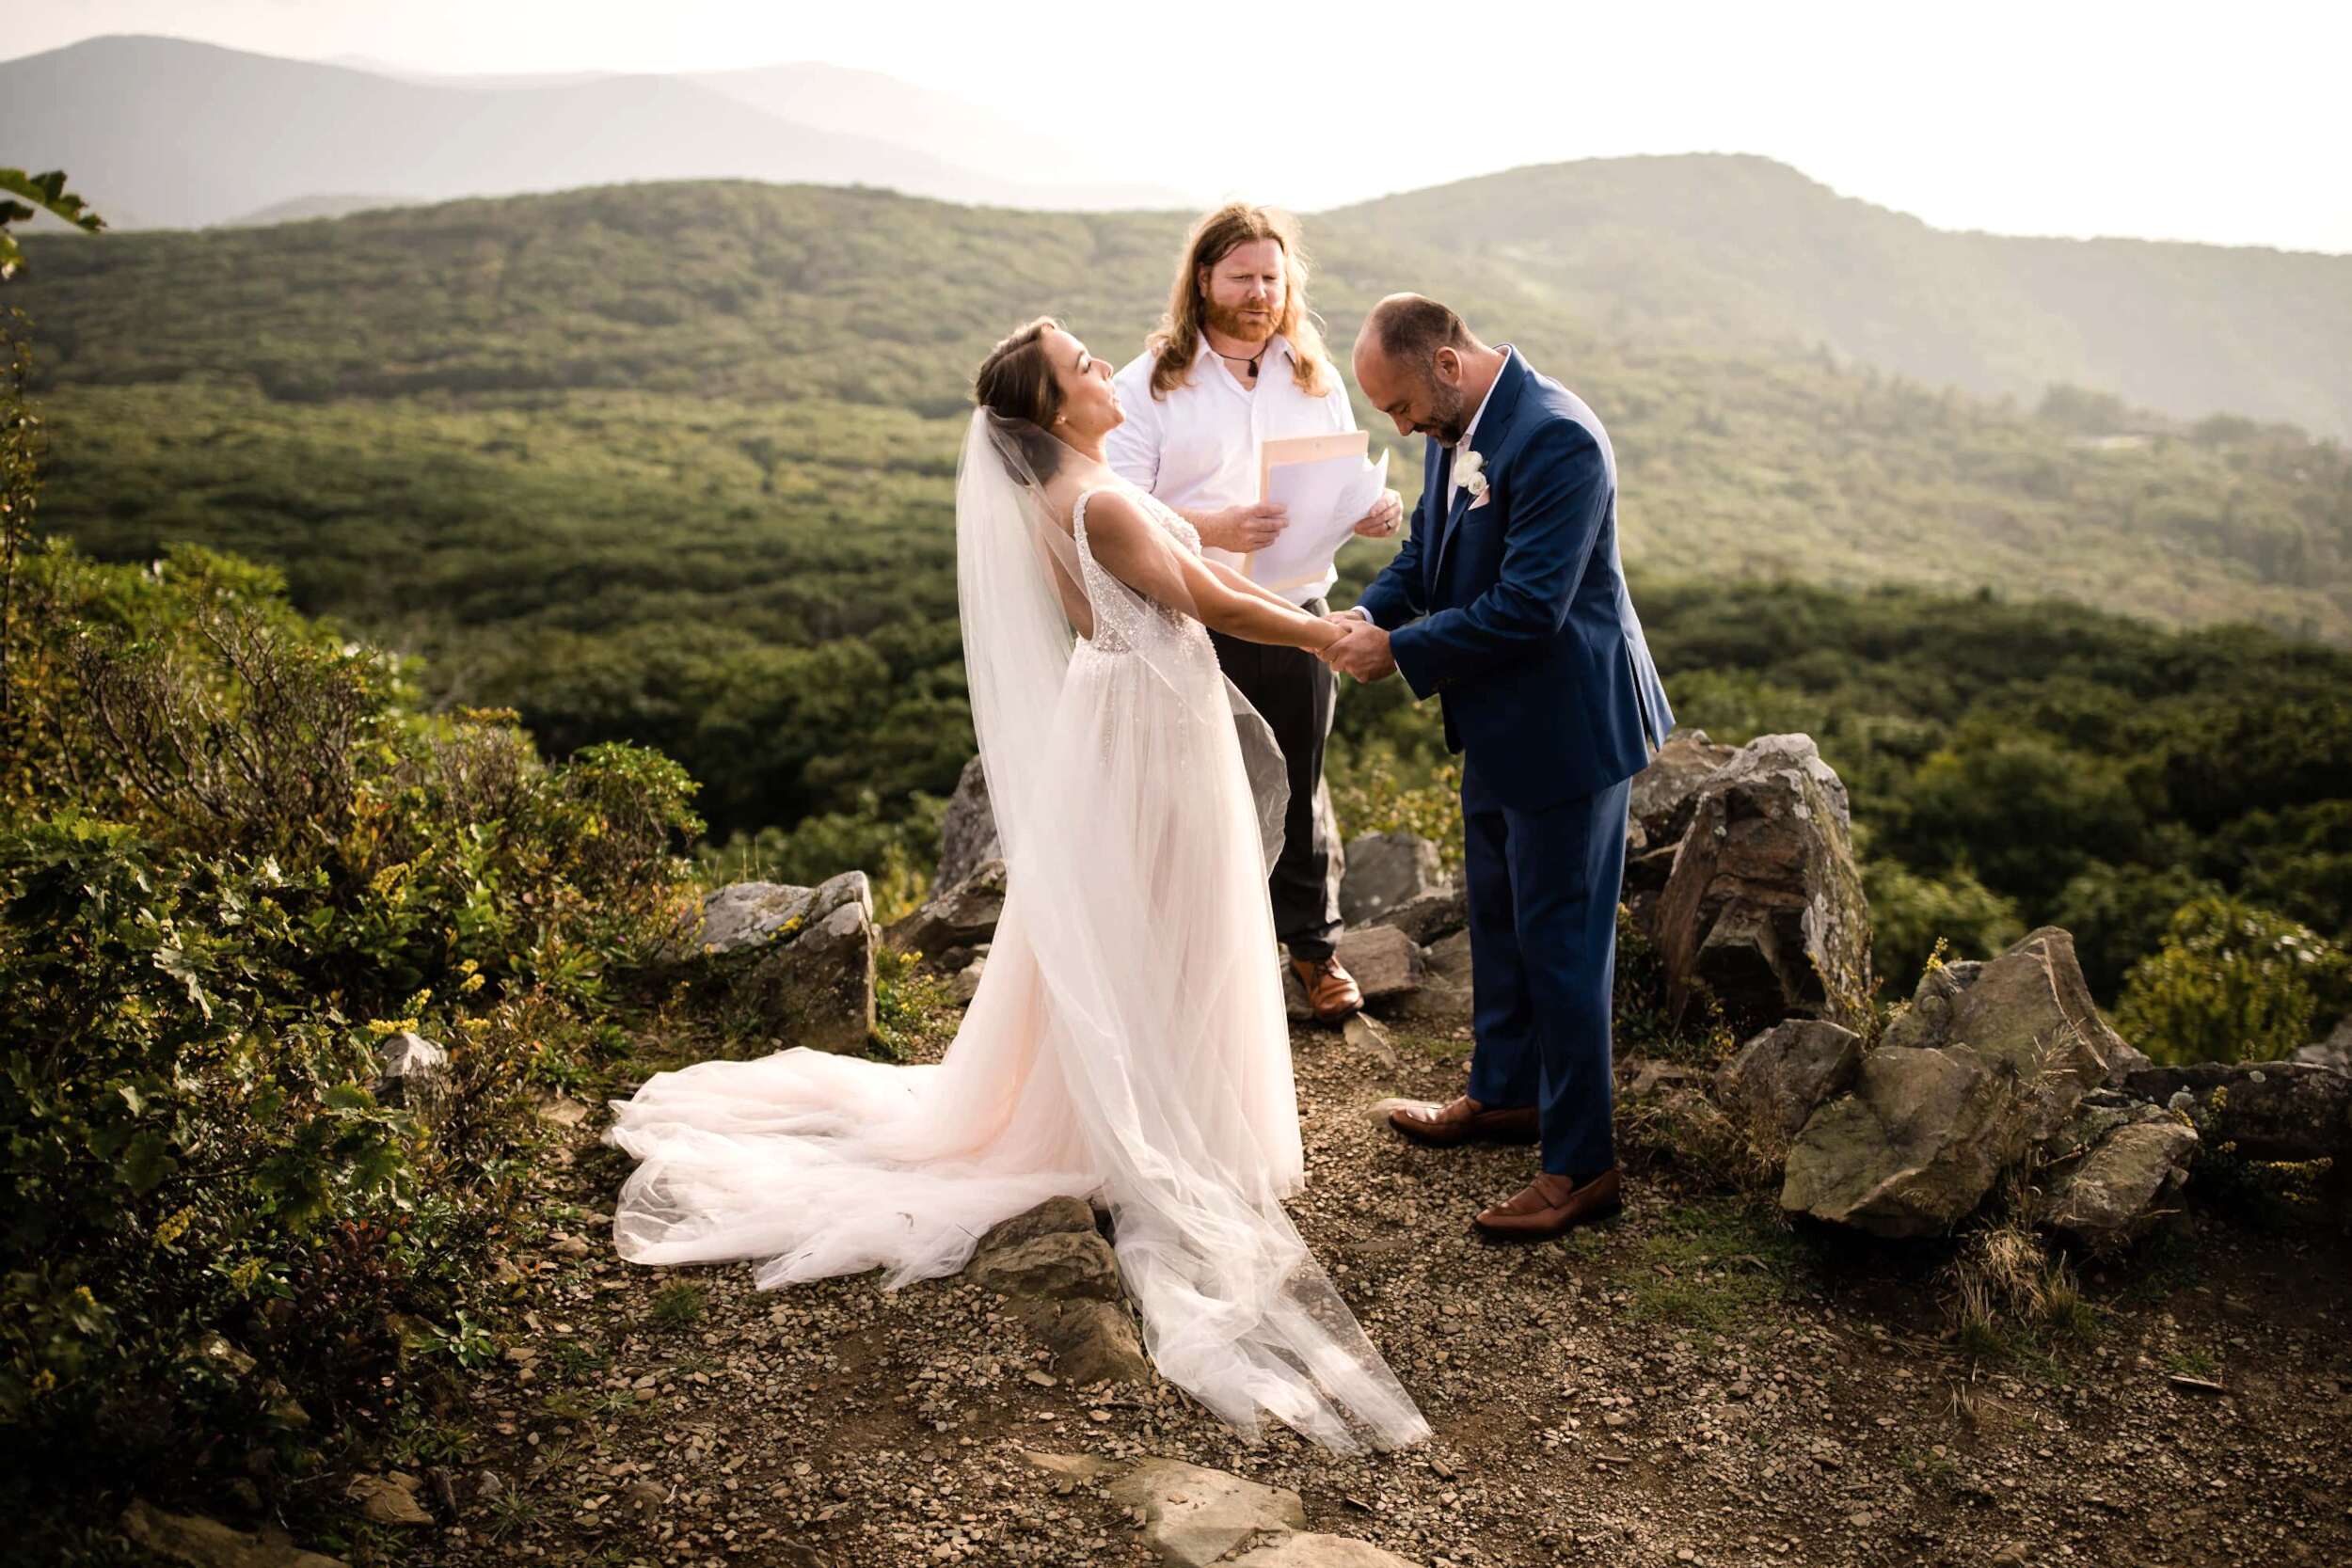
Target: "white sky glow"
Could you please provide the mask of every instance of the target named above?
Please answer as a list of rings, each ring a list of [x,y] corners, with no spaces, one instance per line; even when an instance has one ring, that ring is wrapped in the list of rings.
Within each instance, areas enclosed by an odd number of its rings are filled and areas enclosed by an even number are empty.
[[[2352,253],[2352,180],[2342,74],[2352,55],[2352,6],[2334,0],[2193,5],[2083,0],[1754,4],[1573,0],[1454,7],[1302,0],[1176,9],[1057,0],[1027,5],[565,0],[14,0],[6,47],[24,55],[106,33],[160,33],[298,58],[364,55],[413,71],[457,73],[707,70],[809,59],[869,69],[953,93],[1032,126],[1087,140],[1122,177],[1210,198],[1240,193],[1308,210],[1521,165],[1639,152],[1738,151],[1779,158],[1840,191],[1951,228],[2051,235],[2121,235]]]

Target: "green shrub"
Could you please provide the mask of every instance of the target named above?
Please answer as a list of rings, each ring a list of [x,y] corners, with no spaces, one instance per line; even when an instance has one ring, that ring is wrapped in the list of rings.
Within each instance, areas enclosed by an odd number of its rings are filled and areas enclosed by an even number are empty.
[[[661,755],[615,742],[548,765],[505,712],[423,713],[404,664],[294,612],[278,573],[202,550],[175,550],[152,567],[100,566],[61,548],[32,547],[14,560],[5,639],[9,753],[0,780],[0,1156],[13,1197],[0,1232],[0,1496],[22,1506],[137,1488],[166,1496],[233,1465],[282,1501],[301,1477],[363,1454],[415,1390],[385,1386],[407,1348],[443,1346],[450,1367],[477,1363],[493,1343],[475,1293],[536,1132],[528,1092],[572,1083],[611,1031],[591,1011],[694,907],[681,850],[699,830],[685,772]],[[376,1099],[383,1040],[411,1028],[447,1048],[450,1088],[429,1116]]]
[[[2348,974],[2345,955],[2305,926],[2236,900],[2207,896],[2183,906],[2170,924],[2161,949],[2133,965],[2115,1018],[2119,1030],[2156,1059],[2174,1063],[2277,1059],[2307,1042],[2319,1006],[2342,1006]]]
[[[1979,959],[1997,954],[2024,934],[2025,927],[2013,903],[1986,888],[1964,864],[1940,879],[1912,872],[1897,862],[1871,858],[1863,866],[1872,933],[1874,965],[1891,994],[1907,998],[1939,941],[1946,942],[1955,957]]]

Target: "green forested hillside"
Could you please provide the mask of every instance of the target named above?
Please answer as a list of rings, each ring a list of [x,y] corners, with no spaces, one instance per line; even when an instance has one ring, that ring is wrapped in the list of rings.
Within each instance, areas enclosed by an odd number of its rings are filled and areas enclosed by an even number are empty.
[[[2295,422],[2337,437],[2352,436],[2352,257],[2116,239],[2072,241],[1939,230],[1912,216],[1837,195],[1790,167],[1759,157],[1694,155],[1594,160],[1534,166],[1413,192],[1327,214],[1328,230],[1422,245],[1507,266],[1557,305],[1621,338],[1665,336],[1703,342],[1827,345],[1839,356],[1927,382],[2033,402],[2054,382],[2096,387],[2185,420],[2220,412]]]
[[[698,803],[720,833],[771,826],[770,868],[803,876],[922,847],[922,796],[945,793],[970,749],[952,583],[951,478],[971,368],[997,334],[1049,308],[1110,356],[1133,352],[1155,312],[1180,217],[1040,214],[952,207],[872,192],[705,183],[628,187],[381,213],[259,230],[34,243],[14,299],[35,318],[53,440],[48,522],[100,557],[142,560],[181,540],[231,548],[282,567],[298,606],[424,656],[440,699],[513,705],[552,752],[617,737],[660,747],[705,783]],[[1804,727],[1854,783],[1898,975],[1939,931],[1982,942],[2106,892],[2116,954],[2096,961],[2107,988],[2190,892],[2239,893],[2340,934],[2352,827],[2338,798],[2352,758],[2339,712],[2352,660],[2295,641],[2352,636],[2352,469],[2340,447],[2240,419],[2175,426],[2094,394],[2058,390],[2026,411],[1800,354],[1664,332],[1616,337],[1502,257],[1454,257],[1338,223],[1315,227],[1318,303],[1343,349],[1368,302],[1397,286],[1434,288],[1588,395],[1609,423],[1622,462],[1625,548],[1683,718],[1729,732]],[[1341,771],[1361,811],[1391,811],[1436,762],[1432,719],[1391,688],[1352,690],[1343,705]],[[2279,631],[2185,634],[2041,602],[2055,595],[2162,623],[2260,622]],[[1342,558],[1349,591],[1386,556],[1366,543]]]

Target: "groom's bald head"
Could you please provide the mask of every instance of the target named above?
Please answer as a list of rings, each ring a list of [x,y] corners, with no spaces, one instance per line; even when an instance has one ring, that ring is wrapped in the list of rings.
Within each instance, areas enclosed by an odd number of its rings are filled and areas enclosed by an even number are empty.
[[[1394,422],[1402,435],[1423,434],[1445,445],[1458,444],[1475,406],[1491,384],[1501,357],[1473,335],[1457,313],[1438,301],[1415,293],[1397,293],[1378,301],[1368,313],[1352,353],[1357,382],[1369,401]]]
[[[1377,302],[1367,315],[1356,351],[1360,356],[1368,341],[1385,356],[1407,367],[1428,364],[1441,346],[1466,350],[1478,345],[1460,315],[1440,302],[1420,293],[1394,293]]]

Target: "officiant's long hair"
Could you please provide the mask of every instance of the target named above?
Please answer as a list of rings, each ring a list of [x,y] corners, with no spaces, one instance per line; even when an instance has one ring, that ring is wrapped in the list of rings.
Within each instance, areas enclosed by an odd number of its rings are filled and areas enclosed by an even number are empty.
[[[1284,257],[1284,305],[1276,325],[1292,350],[1294,380],[1302,390],[1320,397],[1328,391],[1327,357],[1321,332],[1306,303],[1310,268],[1295,219],[1278,210],[1234,201],[1206,214],[1195,224],[1175,273],[1166,314],[1147,341],[1147,350],[1154,358],[1150,388],[1156,400],[1185,382],[1199,352],[1207,305],[1200,270],[1216,265],[1238,246],[1263,240],[1274,240]]]

